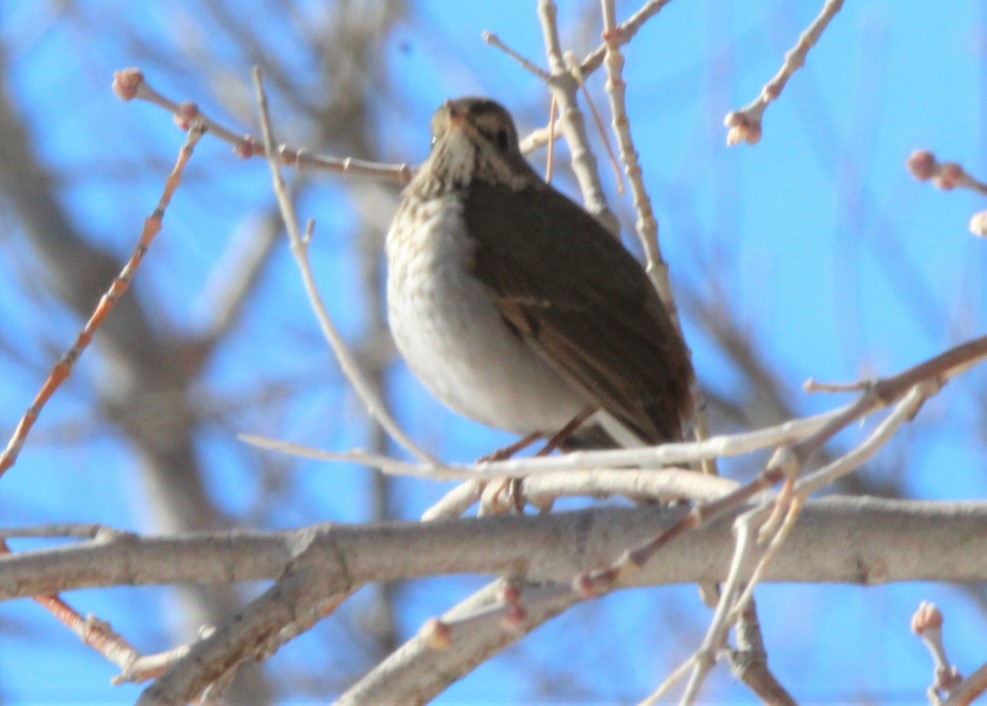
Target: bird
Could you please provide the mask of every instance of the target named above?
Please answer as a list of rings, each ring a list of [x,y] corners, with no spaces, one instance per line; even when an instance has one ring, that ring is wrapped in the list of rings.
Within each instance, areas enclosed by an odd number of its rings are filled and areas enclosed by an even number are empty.
[[[433,115],[431,153],[405,188],[386,238],[388,321],[395,343],[411,370],[433,396],[460,415],[528,439],[554,439],[562,449],[594,447],[635,447],[679,440],[690,400],[693,371],[687,347],[641,264],[598,220],[538,175],[521,153],[514,119],[502,105],[488,98],[467,97],[444,102]]]

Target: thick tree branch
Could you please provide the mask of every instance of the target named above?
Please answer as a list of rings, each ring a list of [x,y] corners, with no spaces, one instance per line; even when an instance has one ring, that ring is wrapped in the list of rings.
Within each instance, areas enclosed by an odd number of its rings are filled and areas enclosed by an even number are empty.
[[[318,525],[297,531],[268,533],[231,531],[144,538],[125,533],[111,533],[91,542],[0,557],[0,601],[92,587],[192,582],[213,583],[274,580],[298,552],[299,543],[313,547],[311,555],[322,561],[326,592],[337,592],[357,584],[451,574],[523,575],[531,581],[566,582],[582,570],[603,565],[631,545],[676,522],[684,511],[676,508],[611,508],[537,516],[484,518],[363,525]],[[946,503],[835,497],[808,504],[783,548],[763,577],[767,581],[831,581],[870,585],[895,581],[928,580],[963,582],[987,580],[987,522],[987,504],[971,502]],[[728,519],[691,533],[689,541],[667,546],[662,561],[647,565],[629,579],[636,585],[662,585],[724,579],[734,547]]]

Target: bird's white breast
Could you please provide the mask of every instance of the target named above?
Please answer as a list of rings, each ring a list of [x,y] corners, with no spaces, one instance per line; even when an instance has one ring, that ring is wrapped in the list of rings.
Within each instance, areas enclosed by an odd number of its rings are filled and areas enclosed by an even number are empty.
[[[469,271],[473,246],[464,231],[462,204],[456,193],[431,199],[416,205],[406,201],[387,236],[389,321],[393,336],[408,365],[432,394],[457,412],[494,427],[520,434],[539,432],[550,435],[559,430],[582,410],[586,403],[535,352],[506,326],[485,288]],[[405,227],[410,221],[418,225],[414,228]]]

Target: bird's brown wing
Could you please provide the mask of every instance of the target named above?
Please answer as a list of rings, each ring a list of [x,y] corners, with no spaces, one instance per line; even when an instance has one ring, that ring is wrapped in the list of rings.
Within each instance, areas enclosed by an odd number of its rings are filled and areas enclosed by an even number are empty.
[[[589,214],[565,196],[540,182],[518,191],[500,185],[473,182],[464,209],[467,231],[477,244],[473,271],[489,290],[504,320],[564,377],[585,395],[589,403],[607,411],[648,443],[680,439],[680,417],[688,403],[692,370],[682,341],[640,264]]]

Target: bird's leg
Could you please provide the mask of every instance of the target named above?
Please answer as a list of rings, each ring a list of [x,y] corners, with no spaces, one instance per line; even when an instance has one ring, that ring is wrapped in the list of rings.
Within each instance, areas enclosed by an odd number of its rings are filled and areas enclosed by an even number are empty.
[[[546,456],[563,445],[572,435],[594,412],[594,408],[586,408],[578,414],[550,438],[549,438],[544,447],[535,454],[535,457]],[[521,479],[513,479],[510,490],[513,496],[515,506],[520,514],[523,510],[523,493],[521,487]],[[536,504],[540,513],[545,514],[551,510],[554,500],[550,499]]]
[[[535,454],[536,457],[546,456],[563,445],[573,434],[595,411],[593,408],[587,408],[579,413],[548,440],[544,447]]]
[[[526,448],[543,436],[540,432],[534,432],[527,435],[518,441],[508,446],[495,451],[478,459],[478,463],[506,460],[511,458],[517,453]]]

